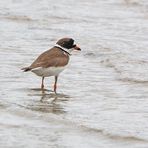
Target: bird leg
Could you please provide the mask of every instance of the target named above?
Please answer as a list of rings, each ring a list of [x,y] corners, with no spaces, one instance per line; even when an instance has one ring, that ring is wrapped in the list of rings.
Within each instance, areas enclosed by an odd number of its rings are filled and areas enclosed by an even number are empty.
[[[44,77],[42,77],[41,89],[43,92],[44,88]]]
[[[55,76],[55,77],[54,90],[54,91],[56,95],[57,84],[58,76]]]

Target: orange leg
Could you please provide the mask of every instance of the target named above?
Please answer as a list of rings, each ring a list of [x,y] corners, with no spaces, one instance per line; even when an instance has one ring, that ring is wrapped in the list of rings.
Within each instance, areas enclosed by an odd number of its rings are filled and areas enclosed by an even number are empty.
[[[57,84],[58,76],[55,76],[55,80],[54,87],[54,91],[56,94]]]
[[[44,77],[42,77],[41,89],[43,92],[44,88]]]

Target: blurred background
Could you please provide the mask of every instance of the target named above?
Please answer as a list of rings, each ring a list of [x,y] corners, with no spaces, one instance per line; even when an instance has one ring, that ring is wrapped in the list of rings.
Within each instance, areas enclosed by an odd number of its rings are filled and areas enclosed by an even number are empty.
[[[107,148],[111,147],[118,148],[148,148],[148,142],[148,57],[148,0],[26,0],[6,0],[0,2],[0,101],[0,147],[5,148],[41,148]],[[31,73],[23,73],[20,69],[31,64],[36,57],[44,51],[54,46],[55,42],[62,37],[72,37],[82,50],[81,52],[74,52],[71,58],[69,66],[59,77],[58,90],[57,96],[51,91],[53,86],[54,78],[46,78],[46,88],[49,90],[43,95],[39,89],[41,80],[42,79]]]

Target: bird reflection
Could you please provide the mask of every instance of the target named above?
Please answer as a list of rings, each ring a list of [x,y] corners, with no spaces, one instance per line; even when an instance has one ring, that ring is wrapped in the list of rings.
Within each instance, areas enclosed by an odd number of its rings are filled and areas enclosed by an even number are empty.
[[[40,101],[34,102],[33,100],[32,105],[29,105],[29,108],[32,110],[48,113],[61,114],[67,113],[66,112],[64,108],[64,104],[69,100],[70,96],[63,94],[56,94],[52,92],[50,93],[44,92],[39,93],[41,94],[31,94],[31,96],[40,96]]]

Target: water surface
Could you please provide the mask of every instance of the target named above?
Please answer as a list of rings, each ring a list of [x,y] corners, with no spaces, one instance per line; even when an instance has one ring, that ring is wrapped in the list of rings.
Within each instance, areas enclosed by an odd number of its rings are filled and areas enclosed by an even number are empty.
[[[64,0],[59,2],[58,0],[45,0],[41,1],[37,0],[6,0],[0,2],[0,42],[0,61],[1,65],[0,82],[0,111],[1,115],[0,120],[0,147],[7,148],[13,147],[18,148],[22,147],[33,148],[79,148],[99,148],[97,147],[106,148],[110,147],[119,148],[148,148],[148,58],[148,41],[148,0],[85,0]],[[60,75],[58,85],[58,95],[54,95],[52,90],[54,78],[45,78],[47,91],[43,95],[39,89],[41,79],[31,73],[24,73],[20,71],[21,68],[30,64],[39,54],[53,46],[57,40],[62,37],[73,37],[82,49],[81,53],[76,52],[71,56],[71,60],[68,68]]]

